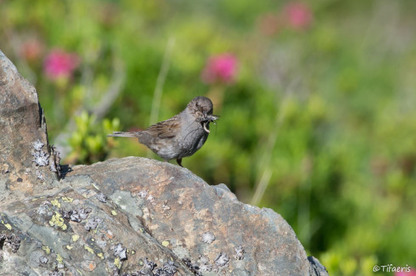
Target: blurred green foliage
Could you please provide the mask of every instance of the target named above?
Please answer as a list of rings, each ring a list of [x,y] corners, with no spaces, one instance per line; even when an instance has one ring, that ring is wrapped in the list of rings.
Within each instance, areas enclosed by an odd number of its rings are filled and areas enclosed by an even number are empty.
[[[87,112],[83,111],[80,116],[75,117],[76,128],[69,140],[69,144],[73,150],[66,158],[68,162],[76,162],[84,164],[89,164],[104,160],[107,156],[112,146],[111,143],[107,142],[107,134],[111,133],[119,129],[120,124],[119,119],[115,118],[113,120],[105,119],[101,122],[97,123],[94,116],[90,116]]]
[[[350,1],[328,0],[306,1],[314,19],[301,29],[290,28],[282,15],[290,2],[266,0],[261,2],[244,0],[211,1],[136,1],[132,0],[108,1],[42,1],[2,0],[0,12],[0,47],[18,67],[20,72],[36,86],[47,120],[51,141],[59,137],[71,120],[75,123],[70,136],[64,141],[71,149],[67,162],[88,163],[104,159],[107,155],[120,157],[129,155],[146,156],[148,150],[133,139],[119,139],[116,147],[112,147],[113,139],[106,139],[105,135],[115,129],[129,130],[148,126],[156,83],[169,39],[176,40],[168,60],[170,65],[163,89],[159,120],[167,119],[182,110],[193,96],[204,95],[215,98],[214,114],[222,115],[204,147],[193,156],[185,159],[182,164],[211,184],[226,183],[242,201],[273,208],[289,222],[308,251],[320,259],[332,275],[370,275],[375,264],[416,265],[416,219],[416,92],[416,32],[416,1]],[[232,53],[238,60],[238,76],[233,84],[216,86],[202,83],[200,76],[209,57],[221,53]],[[80,64],[70,77],[62,81],[48,79],[43,71],[45,57],[55,47],[79,55]],[[119,118],[121,126],[113,119],[95,120],[90,116],[117,80],[113,73],[124,69],[125,79],[120,94],[104,116],[108,118]],[[29,40],[36,40],[38,51],[29,55],[24,50]]]

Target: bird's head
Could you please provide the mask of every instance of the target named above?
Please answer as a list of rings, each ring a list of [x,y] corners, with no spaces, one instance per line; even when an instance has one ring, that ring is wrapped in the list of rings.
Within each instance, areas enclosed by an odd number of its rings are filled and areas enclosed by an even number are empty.
[[[190,112],[195,118],[195,121],[199,122],[207,133],[209,133],[209,123],[214,122],[214,124],[217,119],[219,119],[219,116],[213,115],[213,106],[212,102],[209,98],[201,96],[198,96],[193,99],[187,106],[187,108]]]

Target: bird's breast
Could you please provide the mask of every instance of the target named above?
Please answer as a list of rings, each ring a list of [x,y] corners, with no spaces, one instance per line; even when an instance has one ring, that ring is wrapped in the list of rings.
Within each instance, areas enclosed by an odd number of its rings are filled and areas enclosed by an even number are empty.
[[[200,123],[194,122],[194,123],[190,125],[190,127],[183,129],[185,130],[181,133],[182,135],[182,139],[179,139],[180,143],[180,147],[182,150],[181,155],[182,157],[189,156],[193,154],[199,149],[200,149],[207,139],[208,135],[209,134],[205,131]]]

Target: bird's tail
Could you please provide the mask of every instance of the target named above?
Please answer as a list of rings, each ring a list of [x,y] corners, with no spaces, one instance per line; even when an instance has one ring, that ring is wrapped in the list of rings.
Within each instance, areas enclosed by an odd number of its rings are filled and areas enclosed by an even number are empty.
[[[113,132],[113,134],[108,134],[107,137],[127,137],[134,138],[138,137],[137,134],[137,132],[121,132],[117,131],[119,132]]]

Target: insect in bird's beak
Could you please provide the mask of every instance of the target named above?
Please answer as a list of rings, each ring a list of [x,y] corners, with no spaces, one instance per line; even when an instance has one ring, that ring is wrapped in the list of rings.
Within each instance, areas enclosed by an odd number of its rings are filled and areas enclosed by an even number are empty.
[[[206,131],[208,133],[210,133],[210,131],[207,127],[207,124],[210,122],[203,122],[203,124],[202,124],[205,132]]]

